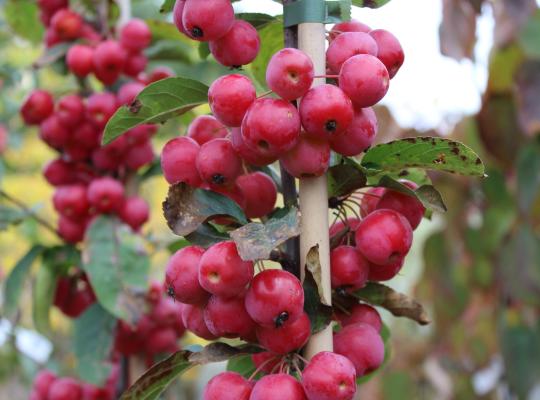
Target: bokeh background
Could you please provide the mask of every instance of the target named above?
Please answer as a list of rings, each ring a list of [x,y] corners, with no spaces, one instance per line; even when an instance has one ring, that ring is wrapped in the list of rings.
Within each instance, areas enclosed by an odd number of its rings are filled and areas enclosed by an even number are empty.
[[[415,234],[414,247],[402,271],[389,285],[416,298],[427,308],[433,323],[423,328],[413,322],[383,315],[391,330],[392,358],[376,376],[361,388],[359,399],[540,399],[540,10],[536,0],[393,0],[378,10],[354,8],[353,17],[375,28],[389,29],[402,41],[407,60],[377,112],[379,119],[379,142],[415,135],[443,136],[462,141],[474,149],[487,165],[487,177],[479,180],[430,172],[450,211],[423,221]],[[33,0],[0,0],[0,120],[9,130],[8,150],[2,155],[1,188],[34,208],[41,216],[54,224],[56,216],[49,201],[53,192],[41,175],[41,168],[54,154],[40,141],[35,130],[24,127],[17,113],[23,97],[35,86],[44,87],[58,96],[76,89],[76,81],[54,66],[37,70],[31,66],[43,53],[41,41],[42,30]],[[8,334],[9,322],[0,319],[0,398],[24,399],[36,370],[43,365],[68,373],[74,362],[69,340],[70,322],[53,310],[52,320],[58,331],[47,340],[33,332],[30,306],[32,285],[29,281],[25,289],[16,342]],[[152,23],[155,44],[147,51],[153,65],[167,65],[180,75],[192,77],[208,83],[227,71],[209,59],[201,59],[198,46],[156,22]],[[152,257],[152,275],[160,280],[168,254],[167,245],[175,239],[165,225],[160,209],[168,187],[160,175],[148,179],[142,187],[142,194],[152,205],[152,219],[144,231]],[[0,219],[0,281],[33,243],[53,243],[56,239],[30,219],[4,230]],[[219,365],[191,371],[170,393],[171,399],[197,399],[197,388],[206,382],[209,370],[223,368]],[[203,106],[162,127],[155,141],[157,149],[171,137],[183,133],[194,113],[207,113]],[[167,18],[158,13],[161,0],[132,0],[133,16],[158,21]],[[274,1],[245,0],[235,4],[239,10],[275,14],[281,9]],[[184,345],[196,343],[195,338],[187,337]],[[81,2],[91,8],[93,1]]]

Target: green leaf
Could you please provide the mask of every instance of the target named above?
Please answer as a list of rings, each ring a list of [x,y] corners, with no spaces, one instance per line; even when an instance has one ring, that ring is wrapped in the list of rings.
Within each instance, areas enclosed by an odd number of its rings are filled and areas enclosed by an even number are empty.
[[[99,304],[95,303],[84,312],[80,317],[75,320],[74,327],[74,335],[73,339],[74,353],[77,359],[77,370],[80,378],[87,382],[98,386],[102,386],[109,376],[111,367],[110,356],[113,344],[116,319]]]
[[[226,370],[238,373],[246,378],[250,378],[255,371],[256,371],[256,367],[254,363],[251,355],[244,355],[228,360]]]
[[[8,0],[4,6],[4,17],[11,29],[15,34],[36,44],[40,42],[43,36],[44,30],[43,26],[39,20],[37,3],[32,0]]]
[[[370,282],[363,288],[354,292],[354,296],[359,299],[373,305],[380,306],[386,309],[396,316],[405,317],[415,321],[421,325],[425,325],[430,323],[429,317],[422,305],[415,300],[382,284],[374,282]]]
[[[310,249],[306,257],[306,261],[305,276],[303,284],[304,294],[304,309],[310,320],[312,333],[316,333],[321,331],[329,325],[332,319],[333,309],[328,304],[323,295],[323,291],[321,281],[321,268],[319,256],[318,245]]]
[[[169,119],[180,115],[198,106],[207,102],[207,97],[208,87],[202,83],[195,80],[178,77],[164,79],[147,86],[136,98],[136,99],[131,105],[122,107],[116,112],[106,125],[104,133],[103,144],[107,144],[128,130],[138,125],[152,123],[163,123]]]
[[[362,168],[358,166],[349,164],[341,164],[330,167],[327,174],[328,182],[328,192],[329,198],[345,196],[365,186],[367,182],[366,176]]]
[[[35,261],[43,252],[44,248],[40,245],[34,245],[17,263],[11,271],[4,284],[4,303],[3,307],[5,315],[12,316],[17,310],[19,301],[23,288],[24,282],[29,273],[32,266]]]
[[[61,43],[54,46],[45,49],[43,53],[33,64],[33,68],[42,68],[47,66],[63,58],[67,53],[67,52],[72,45],[72,43]]]
[[[201,59],[203,60],[207,59],[210,54],[211,54],[208,42],[200,42],[198,48],[198,52]]]
[[[43,262],[37,273],[32,293],[33,295],[33,304],[32,311],[34,326],[39,333],[47,334],[50,329],[50,318],[49,320],[50,309],[52,305],[57,282],[57,278],[59,274],[55,266],[51,261],[50,253],[46,252],[43,258]]]
[[[437,170],[465,175],[484,176],[484,164],[473,150],[461,143],[446,139],[434,137],[419,137],[398,140],[376,146],[368,150],[362,160],[361,165],[374,173],[380,173],[380,171],[397,171],[412,167]]]
[[[246,261],[251,261],[269,259],[271,251],[289,239],[300,235],[300,214],[297,208],[293,207],[284,211],[286,214],[274,217],[264,223],[259,223],[253,222],[235,230],[230,233],[231,238],[235,241],[241,258]]]
[[[388,3],[391,0],[352,0],[352,5],[360,7],[377,8],[381,7]]]
[[[167,198],[163,204],[164,215],[170,229],[176,234],[180,236],[184,236],[193,232],[204,222],[216,216],[228,216],[232,217],[237,221],[243,224],[248,222],[242,210],[238,204],[226,196],[209,190],[197,189],[183,183],[179,183],[170,187]]]
[[[428,174],[426,170],[418,168],[410,168],[399,171],[373,175],[368,176],[367,184],[375,186],[383,176],[388,176],[396,180],[405,179],[415,183],[419,186],[426,185],[431,185],[432,183],[431,179]]]
[[[517,170],[518,192],[518,203],[522,213],[525,215],[530,215],[532,211],[533,206],[540,196],[540,145],[532,145],[524,147],[518,157]]]
[[[175,4],[176,0],[164,0],[164,2],[160,8],[160,13],[165,13],[172,12],[173,9]]]
[[[199,246],[207,248],[219,242],[230,240],[230,238],[228,234],[220,232],[212,225],[208,223],[202,223],[196,230],[185,236],[185,237],[189,242],[190,244]]]
[[[249,345],[235,347],[222,343],[216,342],[205,347],[202,351],[194,353],[186,350],[177,352],[168,358],[154,365],[141,376],[122,396],[119,400],[153,400],[158,399],[160,395],[174,379],[194,366],[215,362],[226,361],[235,357],[253,353],[260,351],[260,348]]]
[[[351,17],[352,0],[326,0],[327,10],[328,16],[325,22],[327,24],[333,24],[338,23],[344,21],[350,21]]]
[[[241,19],[248,22],[252,25],[259,30],[271,23],[277,20],[277,18],[273,16],[267,14],[261,13],[239,13],[234,16],[238,19]]]
[[[14,208],[3,205],[0,204],[0,231],[5,230],[11,225],[17,225],[24,221],[28,217],[29,213],[25,211],[18,208]]]
[[[266,86],[266,68],[271,57],[278,51],[283,48],[284,39],[283,38],[283,25],[281,21],[277,20],[268,24],[258,31],[261,41],[261,45],[259,53],[257,57],[250,66],[252,72],[254,77],[261,86],[265,88]]]
[[[520,34],[519,39],[519,43],[527,56],[530,58],[540,59],[540,43],[538,39],[540,36],[540,10],[537,10],[533,16],[528,19]]]
[[[100,304],[114,316],[132,323],[138,320],[143,311],[145,303],[144,296],[147,284],[147,276],[150,264],[148,256],[145,252],[140,237],[134,234],[117,220],[109,217],[101,216],[94,220],[87,231],[87,244],[83,254],[83,268],[87,273]]]

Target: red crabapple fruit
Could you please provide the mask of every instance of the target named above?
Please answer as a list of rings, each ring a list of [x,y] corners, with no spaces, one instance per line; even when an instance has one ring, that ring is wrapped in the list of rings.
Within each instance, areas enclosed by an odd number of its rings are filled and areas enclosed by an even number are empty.
[[[241,132],[241,128],[231,128],[231,141],[235,150],[241,158],[249,164],[257,166],[263,166],[271,164],[277,160],[278,156],[263,154],[250,148],[245,142],[242,136]]]
[[[274,54],[268,63],[266,71],[266,80],[269,88],[282,98],[291,101],[302,97],[311,87],[314,77],[314,66],[310,57],[300,50],[292,48],[285,48]]]
[[[196,305],[184,304],[181,311],[182,321],[185,327],[190,331],[197,336],[206,340],[213,340],[217,338],[216,336],[212,334],[205,323],[203,314],[204,310],[202,306]]]
[[[237,68],[250,63],[256,58],[259,52],[260,44],[260,39],[257,30],[248,22],[240,20],[235,20],[230,30],[222,37],[209,43],[209,47],[210,51],[216,60],[221,64],[225,66]]]
[[[337,314],[337,316],[342,325],[345,326],[351,325],[357,323],[365,323],[373,326],[377,332],[380,332],[382,327],[382,321],[380,315],[377,310],[373,307],[367,304],[355,304],[348,315],[341,312]]]
[[[89,75],[93,70],[94,66],[93,65],[94,49],[89,46],[81,44],[75,44],[69,48],[66,57],[66,62],[69,70],[74,74],[79,77],[85,77]]]
[[[196,159],[196,166],[202,179],[212,187],[227,187],[233,185],[236,179],[242,173],[242,163],[240,158],[234,149],[230,140],[223,138],[218,138],[209,141],[202,145]]]
[[[256,91],[254,86],[250,79],[242,75],[236,74],[230,74],[221,77],[214,81],[210,87],[208,93],[208,98],[210,107],[215,117],[225,125],[231,127],[239,127],[242,123],[242,121],[246,112],[256,98]]]
[[[163,149],[161,157],[161,165],[165,178],[169,184],[174,184],[182,182],[195,187],[200,185],[202,181],[196,166],[196,161],[200,148],[199,144],[190,138],[184,137],[178,137],[167,142]]]
[[[141,226],[149,220],[149,216],[150,212],[148,204],[145,200],[139,197],[135,196],[126,199],[120,209],[119,215],[123,221],[127,224],[135,231],[139,230]]]
[[[193,39],[200,41],[211,41],[219,39],[229,32],[235,20],[233,8],[229,0],[206,0],[201,2],[200,0],[186,0],[184,5],[182,17],[183,26],[186,33]]]
[[[256,326],[254,322],[246,311],[243,297],[225,298],[217,296],[211,296],[204,310],[204,320],[209,330],[217,337],[234,338],[246,338],[251,336]]]
[[[121,209],[124,199],[124,186],[118,181],[109,177],[101,177],[103,178],[98,178],[92,181],[88,187],[88,200],[91,206],[92,206],[98,211],[102,213],[116,212]]]
[[[354,290],[360,289],[367,283],[369,272],[369,264],[354,246],[341,245],[331,251],[331,283],[333,288],[343,287]]]
[[[224,138],[228,135],[228,131],[226,127],[214,117],[210,115],[201,115],[192,120],[188,128],[187,137],[189,137],[196,141],[200,146],[213,139],[220,138]]]
[[[210,294],[203,289],[199,282],[199,263],[202,256],[205,252],[203,248],[196,246],[188,246],[177,251],[170,259],[166,267],[165,282],[168,294],[176,300],[188,304],[205,304],[208,299]]]
[[[377,56],[378,50],[377,43],[370,34],[362,32],[347,32],[342,34],[341,34],[331,42],[326,53],[326,57],[328,66],[333,73],[337,74],[339,73],[344,62],[353,56],[360,54],[369,54],[373,56]]]
[[[295,321],[284,325],[280,327],[265,327],[261,326],[257,327],[256,333],[259,344],[271,352],[279,354],[285,354],[302,348],[307,342],[311,333],[311,326],[309,318],[305,312],[304,314]]]
[[[140,19],[132,19],[121,28],[119,37],[120,43],[128,51],[136,53],[141,51],[148,47],[152,38],[152,34],[146,22]]]
[[[51,385],[49,390],[47,400],[57,400],[78,399],[82,396],[82,388],[80,384],[75,379],[67,377],[63,377],[55,380]]]
[[[404,52],[398,39],[391,33],[383,29],[379,29],[369,32],[369,33],[377,43],[378,47],[378,52],[377,56],[387,68],[391,80],[393,78],[404,63]]]
[[[36,125],[41,123],[53,113],[54,109],[54,101],[50,93],[44,90],[34,90],[27,98],[24,102],[21,108],[21,115],[26,125]]]
[[[236,183],[242,193],[246,203],[244,208],[247,218],[259,218],[268,214],[273,211],[277,198],[277,188],[275,183],[271,177],[261,172],[254,172],[249,174],[243,175],[237,178]]]
[[[425,213],[425,208],[419,200],[410,195],[393,190],[386,190],[385,192],[379,200],[376,207],[378,209],[390,209],[398,212],[407,218],[413,230],[417,228],[421,221]],[[400,182],[412,190],[416,190],[419,186],[413,182],[406,180],[400,180]]]
[[[76,39],[80,36],[83,24],[82,17],[77,13],[69,9],[65,8],[56,12],[53,16],[50,23],[51,27],[61,40],[68,41]]]
[[[249,399],[252,400],[275,400],[279,399],[288,400],[307,400],[303,387],[297,380],[290,375],[282,373],[277,374],[273,374],[265,376],[258,381],[256,383]]]
[[[371,107],[366,108],[356,108],[353,119],[347,130],[340,133],[336,133],[330,136],[330,145],[333,151],[345,156],[355,156],[368,149],[373,143],[378,127],[377,119],[375,113]]]
[[[329,40],[332,41],[341,34],[345,32],[360,32],[369,33],[371,30],[371,28],[365,24],[364,24],[357,20],[351,19],[350,21],[344,22],[339,23],[334,25],[330,32],[329,36]]]
[[[330,147],[327,141],[309,137],[306,133],[302,133],[295,147],[287,153],[281,157],[282,164],[290,174],[297,178],[303,178],[321,176],[327,171],[330,159]]]
[[[252,389],[252,384],[241,375],[235,372],[223,372],[213,377],[204,388],[202,400],[249,400]]]

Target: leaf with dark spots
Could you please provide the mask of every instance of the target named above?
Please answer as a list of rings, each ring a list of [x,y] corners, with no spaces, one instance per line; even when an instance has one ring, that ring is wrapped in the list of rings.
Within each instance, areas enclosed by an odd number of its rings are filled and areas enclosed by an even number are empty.
[[[180,236],[186,236],[197,230],[200,225],[210,219],[217,216],[230,216],[240,223],[245,224],[247,220],[242,210],[237,203],[222,194],[208,190],[195,188],[183,183],[170,186],[167,198],[163,203],[163,211],[169,227],[174,233]]]
[[[404,294],[395,291],[391,288],[379,283],[374,282],[370,282],[363,288],[353,293],[355,297],[370,304],[383,307],[396,316],[408,318],[417,322],[421,325],[426,325],[431,322],[423,306],[415,300]]]
[[[326,300],[323,294],[321,280],[321,269],[318,246],[316,246],[310,249],[306,257],[305,275],[303,283],[304,295],[304,309],[310,320],[312,333],[316,333],[325,329],[331,322],[333,311],[332,307],[328,305],[329,301]]]
[[[230,233],[231,238],[235,241],[240,255],[242,259],[248,261],[269,259],[271,251],[289,239],[300,235],[300,213],[297,208],[292,207],[289,209],[285,209],[265,223],[259,223],[253,222],[235,230]]]
[[[340,164],[331,167],[328,171],[327,177],[328,179],[328,191],[329,197],[339,197],[347,195],[365,186],[367,179],[365,174],[362,169],[354,165],[346,164]]]

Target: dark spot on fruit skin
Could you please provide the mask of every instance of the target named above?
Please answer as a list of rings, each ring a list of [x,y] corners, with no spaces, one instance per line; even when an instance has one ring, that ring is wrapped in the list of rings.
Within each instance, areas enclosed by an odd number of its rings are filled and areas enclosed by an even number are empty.
[[[278,317],[276,318],[275,323],[275,327],[278,328],[282,326],[289,318],[289,316],[288,312],[284,311],[285,312],[280,313]]]
[[[129,113],[130,112],[134,114],[137,114],[140,110],[142,108],[142,104],[140,100],[136,99],[128,106]]]
[[[173,288],[172,285],[169,285],[167,289],[167,295],[173,299],[175,300],[175,293]]]
[[[202,38],[204,35],[204,33],[202,29],[198,27],[193,27],[191,30],[191,35],[195,38]]]
[[[219,174],[214,174],[212,177],[212,181],[214,184],[221,185],[225,183],[225,178],[223,175]]]
[[[265,140],[261,140],[258,142],[258,146],[263,149],[266,150],[269,148],[269,144]]]
[[[409,175],[409,172],[406,170],[401,171],[398,175],[398,176],[403,177]]]
[[[476,165],[480,165],[482,162],[480,158],[477,158],[475,162]]]
[[[335,132],[335,131],[337,128],[337,122],[334,120],[328,120],[325,125],[325,129],[329,132]]]
[[[453,147],[451,150],[452,153],[456,155],[459,155],[460,151],[458,147]]]

